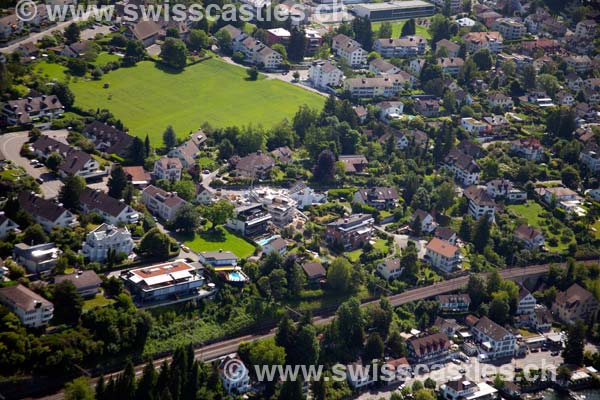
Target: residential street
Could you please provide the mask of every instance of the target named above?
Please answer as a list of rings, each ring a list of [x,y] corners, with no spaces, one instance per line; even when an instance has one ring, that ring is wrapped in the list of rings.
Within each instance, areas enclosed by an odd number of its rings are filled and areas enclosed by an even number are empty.
[[[23,145],[28,139],[28,131],[21,131],[7,134],[0,136],[0,152],[5,159],[10,160],[16,165],[24,168],[27,173],[36,179],[41,178],[45,181],[40,185],[42,193],[45,198],[52,198],[57,196],[63,183],[45,167],[35,168],[30,164],[30,160],[20,155],[20,151]],[[46,131],[43,133],[55,139],[66,143],[66,138],[68,134],[68,130],[58,130],[54,131]]]

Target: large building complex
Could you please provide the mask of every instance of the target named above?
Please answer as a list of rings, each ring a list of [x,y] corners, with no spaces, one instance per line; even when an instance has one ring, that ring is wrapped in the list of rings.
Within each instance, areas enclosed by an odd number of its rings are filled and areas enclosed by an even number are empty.
[[[395,1],[383,3],[367,3],[357,4],[353,10],[356,15],[362,17],[368,17],[371,21],[390,20],[428,17],[433,15],[435,12],[435,7],[433,4],[419,0],[410,0],[408,1]]]

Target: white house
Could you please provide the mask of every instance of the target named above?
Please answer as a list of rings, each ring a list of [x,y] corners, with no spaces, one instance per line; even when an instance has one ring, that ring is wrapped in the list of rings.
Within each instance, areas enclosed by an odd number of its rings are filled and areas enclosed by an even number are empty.
[[[420,222],[421,227],[421,231],[425,233],[429,233],[433,232],[437,228],[438,224],[434,219],[434,217],[429,213],[421,209],[417,209],[413,214],[411,221],[411,224],[415,222],[418,218]]]
[[[354,363],[347,366],[347,379],[350,386],[354,389],[358,389],[369,386],[376,381],[374,377],[373,369],[362,365],[362,363]]]
[[[328,60],[317,60],[312,63],[309,72],[309,78],[314,85],[316,87],[325,89],[329,87],[338,87],[342,85],[343,79],[343,72]]]
[[[384,122],[388,122],[393,119],[398,119],[402,115],[404,107],[403,103],[399,101],[388,101],[382,102],[377,104],[377,108],[379,108],[380,112],[380,119]]]
[[[401,276],[403,269],[400,264],[400,258],[392,258],[390,259],[386,259],[377,265],[377,270],[381,276],[385,278],[386,280],[397,279]]]
[[[336,52],[339,57],[344,59],[351,67],[358,67],[366,64],[367,53],[358,42],[343,34],[337,34],[332,41],[332,49]]]
[[[533,314],[537,303],[536,299],[524,286],[520,285],[519,286],[518,303],[516,313],[518,315],[529,314]]]
[[[478,320],[476,324],[472,328],[472,332],[476,340],[479,344],[480,354],[484,355],[487,359],[494,359],[514,356],[516,348],[516,339],[514,335],[501,326],[484,316]]]
[[[82,247],[82,253],[85,258],[92,262],[101,262],[107,259],[109,250],[116,255],[121,254],[130,255],[134,247],[134,243],[127,227],[120,228],[104,223],[86,235],[86,239]]]
[[[472,156],[464,153],[456,149],[452,149],[445,158],[442,166],[448,169],[454,174],[455,180],[465,186],[477,184],[480,178],[481,170]]]
[[[106,222],[112,225],[127,224],[133,224],[138,222],[139,218],[139,214],[130,206],[123,201],[112,197],[98,189],[93,189],[86,187],[80,197],[80,206],[85,213],[96,213],[103,217]]]
[[[379,57],[369,62],[369,71],[374,73],[377,75],[389,74],[392,75],[400,72],[402,70],[383,58]]]
[[[152,213],[167,221],[174,219],[177,211],[181,207],[188,202],[178,197],[176,193],[167,192],[152,185],[151,185],[142,190],[142,202],[148,209]]]
[[[447,242],[437,238],[433,238],[427,245],[425,259],[430,265],[443,271],[444,272],[451,272],[457,268],[459,268],[462,261],[459,248]]]
[[[477,384],[471,381],[464,375],[452,379],[440,386],[440,393],[442,398],[446,400],[457,400],[461,399],[468,400],[489,400],[496,399],[498,392],[495,388],[484,382],[478,383]]]
[[[155,161],[153,175],[156,180],[165,179],[171,181],[179,181],[181,177],[183,166],[179,158],[171,157],[166,157],[164,156],[159,159]]]
[[[248,392],[251,388],[248,368],[244,364],[237,354],[230,354],[222,359],[219,365],[219,375],[224,388],[230,395],[235,396]]]
[[[11,231],[18,233],[20,232],[19,227],[19,225],[17,224],[5,215],[4,212],[0,212],[0,239],[4,239]]]
[[[307,186],[302,182],[298,182],[289,189],[289,194],[290,198],[296,202],[297,208],[301,210],[312,205],[317,204],[322,204],[327,202],[327,197],[326,193],[318,193],[313,189]]]
[[[580,153],[579,158],[581,162],[588,166],[591,171],[596,173],[600,172],[600,147],[596,142],[590,141],[584,148]]]
[[[168,156],[172,158],[178,158],[181,163],[183,168],[189,168],[195,164],[195,159],[199,152],[199,150],[195,142],[191,139],[174,148],[169,151]]]
[[[75,215],[61,205],[41,197],[33,193],[21,192],[18,197],[19,204],[22,209],[32,215],[33,219],[45,229],[49,233],[54,226],[63,227],[71,227],[77,225],[77,220]]]
[[[490,220],[494,219],[496,208],[496,204],[493,198],[488,193],[484,187],[471,186],[464,190],[464,196],[468,199],[469,205],[468,210],[469,214],[477,220],[483,216],[487,215]]]
[[[482,134],[488,130],[488,125],[484,122],[483,122],[471,117],[465,117],[461,119],[461,126],[467,131],[473,133]]]
[[[284,239],[279,236],[275,236],[270,238],[267,242],[262,245],[264,254],[268,254],[274,252],[281,254],[279,255],[284,255],[287,249],[287,243]]]
[[[198,253],[199,255],[199,261],[204,264],[207,264],[214,267],[232,266],[236,266],[238,262],[238,258],[232,251],[226,251],[221,250],[217,251],[206,251]]]
[[[0,288],[0,302],[10,309],[21,321],[24,326],[34,328],[40,327],[45,325],[53,318],[53,304],[33,291],[22,285],[17,285]]]

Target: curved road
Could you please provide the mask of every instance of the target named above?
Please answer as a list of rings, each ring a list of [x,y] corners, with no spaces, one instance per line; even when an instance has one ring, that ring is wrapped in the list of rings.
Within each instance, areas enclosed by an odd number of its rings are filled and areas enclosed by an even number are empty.
[[[458,290],[466,285],[470,275],[460,277],[451,279],[432,285],[424,287],[412,289],[405,292],[387,297],[393,306],[397,306],[419,300],[430,298],[440,294],[448,293]],[[197,359],[204,361],[211,361],[231,353],[236,352],[241,342],[265,339],[275,336],[275,329],[271,329],[267,334],[247,335],[225,340],[212,344],[200,347],[195,350],[195,355]],[[550,268],[550,264],[534,265],[526,267],[520,267],[507,269],[501,271],[501,277],[511,280],[531,276],[539,275],[547,272]],[[331,322],[335,317],[334,311],[331,315],[324,316],[320,316],[313,318],[313,323],[317,325],[325,324]],[[44,400],[57,400],[65,398],[62,391],[55,394],[41,398]],[[165,361],[170,361],[171,356],[154,360],[155,367],[159,367]],[[136,375],[141,375],[145,364],[140,364],[135,367]],[[363,303],[362,307],[370,306],[378,303],[378,300],[374,300]],[[90,379],[90,384],[95,385],[97,378]],[[566,263],[553,264],[564,268]],[[123,371],[117,371],[111,375],[117,375]],[[596,261],[586,263],[596,263]]]

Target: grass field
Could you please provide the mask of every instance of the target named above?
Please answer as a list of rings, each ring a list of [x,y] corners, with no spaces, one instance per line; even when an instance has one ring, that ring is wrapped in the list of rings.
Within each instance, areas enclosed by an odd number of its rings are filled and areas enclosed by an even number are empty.
[[[182,240],[190,249],[197,252],[208,251],[217,251],[221,249],[225,251],[231,251],[236,254],[239,258],[246,258],[252,255],[255,249],[253,245],[242,238],[233,234],[224,228],[218,227],[216,231],[209,231],[196,234],[193,238],[189,237],[176,238]]]
[[[392,38],[396,38],[400,37],[402,27],[407,20],[396,20],[392,21],[386,21],[392,23]],[[427,28],[419,25],[416,25],[415,33],[429,40],[431,36]],[[372,22],[372,28],[374,32],[378,32],[380,28],[384,21]]]
[[[102,292],[100,292],[92,299],[85,300],[83,307],[83,312],[90,310],[94,308],[103,307],[112,304],[116,300],[105,298]]]
[[[37,64],[35,68],[37,72],[41,73],[42,75],[46,75],[52,80],[57,79],[55,80],[62,81],[66,78],[65,72],[67,68],[59,64],[51,63],[45,62],[47,61],[43,61]]]
[[[106,52],[99,53],[96,59],[92,64],[99,66],[104,65],[110,62],[114,62],[119,60],[122,58],[121,57],[115,54],[110,54]]]
[[[80,81],[72,84],[71,88],[76,96],[76,106],[86,109],[107,108],[129,128],[131,133],[143,138],[148,133],[153,145],[162,144],[162,134],[168,125],[172,125],[178,135],[182,137],[199,128],[203,121],[217,127],[237,125],[261,124],[268,127],[293,116],[303,103],[320,110],[326,98],[281,81],[263,79],[247,82],[245,69],[216,60],[209,60],[189,67],[180,73],[170,73],[157,68],[153,62],[142,62],[132,68],[122,68],[105,75],[98,81]],[[103,89],[104,83],[109,83],[109,88]]]

